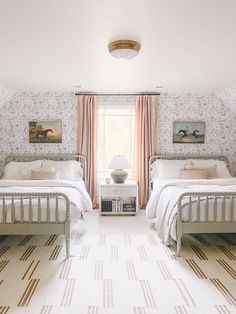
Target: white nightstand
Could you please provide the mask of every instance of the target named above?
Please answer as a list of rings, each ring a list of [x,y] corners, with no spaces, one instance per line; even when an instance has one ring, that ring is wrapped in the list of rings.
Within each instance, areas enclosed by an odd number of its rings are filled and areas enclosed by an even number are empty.
[[[138,189],[136,181],[126,180],[125,184],[119,184],[111,182],[112,183],[108,184],[103,180],[100,184],[99,207],[101,215],[135,215],[138,211]]]

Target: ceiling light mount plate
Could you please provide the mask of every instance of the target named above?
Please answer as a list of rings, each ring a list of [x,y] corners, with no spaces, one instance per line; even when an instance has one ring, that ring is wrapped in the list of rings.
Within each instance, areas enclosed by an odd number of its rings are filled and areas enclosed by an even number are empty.
[[[108,48],[111,55],[116,58],[124,58],[129,59],[133,58],[138,55],[141,45],[139,42],[132,40],[123,39],[119,40],[113,41],[108,44]]]

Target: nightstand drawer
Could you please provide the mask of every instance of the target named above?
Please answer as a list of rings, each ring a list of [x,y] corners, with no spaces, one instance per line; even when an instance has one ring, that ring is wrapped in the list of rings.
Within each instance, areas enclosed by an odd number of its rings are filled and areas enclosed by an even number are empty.
[[[116,187],[101,187],[101,194],[103,197],[106,196],[119,197],[123,197],[136,196],[136,187],[120,187],[122,188]]]

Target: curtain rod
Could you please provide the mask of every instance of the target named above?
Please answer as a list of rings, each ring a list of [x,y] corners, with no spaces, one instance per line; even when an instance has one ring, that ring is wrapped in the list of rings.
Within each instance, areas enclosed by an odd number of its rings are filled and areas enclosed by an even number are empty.
[[[83,95],[100,96],[153,96],[160,95],[160,93],[151,93],[153,92],[147,93],[149,92],[143,93],[98,93],[82,92],[78,92],[74,94],[77,96],[82,95],[83,97]]]

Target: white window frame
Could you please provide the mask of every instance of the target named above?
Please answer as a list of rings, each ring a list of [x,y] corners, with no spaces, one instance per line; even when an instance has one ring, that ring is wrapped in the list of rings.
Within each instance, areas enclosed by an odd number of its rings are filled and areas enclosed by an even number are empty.
[[[106,127],[105,129],[106,123],[106,116],[113,116],[117,115],[115,111],[115,110],[124,109],[128,111],[130,113],[126,114],[119,114],[120,118],[122,116],[126,117],[129,116],[130,118],[130,143],[134,143],[130,147],[130,156],[127,156],[132,166],[132,169],[127,170],[129,173],[129,178],[132,179],[133,177],[134,156],[135,152],[135,138],[134,134],[135,130],[135,106],[134,101],[125,103],[115,102],[115,103],[111,101],[112,102],[106,103],[108,102],[99,104],[98,112],[99,118],[99,122],[100,120],[101,111],[102,111],[103,135],[103,142],[105,145],[106,139],[106,131],[105,133]],[[98,170],[98,181],[99,181],[104,178],[104,173],[106,178],[108,175],[108,171],[112,172],[107,169],[107,165],[105,163],[105,154],[104,152],[103,159],[103,171]],[[114,109],[114,113],[107,113],[106,115],[106,110],[111,110]],[[99,129],[99,125],[98,123],[98,127]]]

